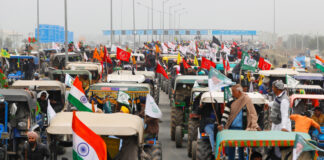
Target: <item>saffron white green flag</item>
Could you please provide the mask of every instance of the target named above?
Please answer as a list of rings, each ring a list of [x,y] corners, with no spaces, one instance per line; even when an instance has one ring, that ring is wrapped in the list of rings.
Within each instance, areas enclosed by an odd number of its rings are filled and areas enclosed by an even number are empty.
[[[70,92],[68,96],[68,101],[80,111],[85,111],[92,112],[92,105],[89,103],[84,91],[82,87],[82,82],[76,77],[71,88]]]
[[[295,88],[299,83],[299,81],[294,79],[294,78],[288,75],[286,75],[286,81],[288,88]]]
[[[117,101],[118,102],[129,106],[129,101],[128,101],[130,97],[128,94],[122,91],[119,91]]]
[[[250,57],[250,55],[248,53],[244,52],[242,56],[241,64],[242,68],[242,70],[250,70],[255,71],[255,68],[256,70],[258,64],[257,61]]]
[[[158,106],[155,102],[153,98],[150,94],[147,94],[146,98],[145,113],[147,115],[153,118],[160,118],[158,119],[162,118],[162,113]]]
[[[324,72],[324,60],[320,58],[320,57],[316,55],[315,57],[316,59],[316,68],[320,70],[322,72]]]
[[[73,139],[73,160],[107,160],[107,151],[106,144],[103,139],[89,128],[76,116],[76,112],[74,110],[73,115],[72,121]]]

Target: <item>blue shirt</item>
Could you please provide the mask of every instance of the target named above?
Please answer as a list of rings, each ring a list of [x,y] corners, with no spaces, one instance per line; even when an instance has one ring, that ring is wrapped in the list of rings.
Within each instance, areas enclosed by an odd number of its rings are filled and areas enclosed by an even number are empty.
[[[261,94],[268,94],[267,89],[267,88],[263,83],[261,86],[260,84],[259,91]]]
[[[231,128],[243,128],[243,111],[241,110],[237,115],[235,119],[233,121],[231,125]]]

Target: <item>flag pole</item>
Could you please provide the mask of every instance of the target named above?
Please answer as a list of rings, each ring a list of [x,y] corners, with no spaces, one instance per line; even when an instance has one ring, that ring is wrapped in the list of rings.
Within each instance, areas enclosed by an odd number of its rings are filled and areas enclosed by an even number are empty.
[[[217,114],[215,106],[213,102],[214,102],[214,100],[210,91],[209,91],[212,102],[212,106],[215,116],[217,123],[220,124]]]

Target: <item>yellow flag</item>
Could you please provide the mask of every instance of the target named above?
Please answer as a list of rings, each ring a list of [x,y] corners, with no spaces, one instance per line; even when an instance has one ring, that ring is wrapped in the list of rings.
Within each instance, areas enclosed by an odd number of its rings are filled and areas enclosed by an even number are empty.
[[[179,52],[178,54],[177,61],[177,65],[179,65],[181,61],[181,57]]]
[[[199,66],[199,65],[196,55],[194,59],[194,64],[195,66]]]
[[[264,76],[262,75],[259,76],[259,81],[258,86],[261,86],[263,82]]]
[[[135,56],[132,56],[132,60],[133,64],[136,64],[136,61]]]

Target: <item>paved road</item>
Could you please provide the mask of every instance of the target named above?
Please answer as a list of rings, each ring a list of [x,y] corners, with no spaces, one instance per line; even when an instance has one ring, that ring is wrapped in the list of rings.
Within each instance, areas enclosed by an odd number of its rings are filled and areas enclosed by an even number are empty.
[[[163,160],[190,160],[190,159],[187,155],[187,151],[186,147],[187,143],[187,137],[185,134],[183,141],[183,147],[181,148],[176,148],[175,146],[175,142],[170,140],[170,114],[171,108],[170,110],[168,95],[161,91],[160,96],[160,102],[159,106],[163,113],[162,123],[160,123],[160,126],[159,139],[162,143]],[[65,155],[62,156],[69,158],[67,159],[72,160],[72,148],[67,148],[66,151],[67,151]],[[59,160],[61,160],[61,156],[60,155]]]
[[[186,147],[187,143],[187,137],[185,134],[183,141],[183,147],[181,148],[176,148],[175,143],[174,141],[171,141],[170,136],[170,114],[171,108],[170,110],[168,95],[161,91],[160,96],[160,102],[159,106],[163,113],[162,123],[160,123],[160,126],[159,139],[162,143],[163,160],[190,160],[190,159],[187,155],[187,151]]]

